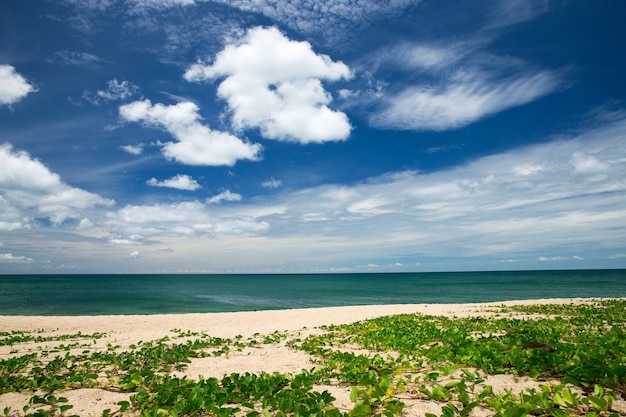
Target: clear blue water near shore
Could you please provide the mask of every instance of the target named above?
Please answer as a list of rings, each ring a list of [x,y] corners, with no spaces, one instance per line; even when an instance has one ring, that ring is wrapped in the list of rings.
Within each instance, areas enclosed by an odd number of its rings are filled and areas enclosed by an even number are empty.
[[[626,297],[626,270],[566,270],[558,271],[416,273],[305,274],[193,275],[0,275],[0,315],[94,315],[195,313],[264,310],[359,305],[426,303],[464,303],[551,298],[590,298]]]

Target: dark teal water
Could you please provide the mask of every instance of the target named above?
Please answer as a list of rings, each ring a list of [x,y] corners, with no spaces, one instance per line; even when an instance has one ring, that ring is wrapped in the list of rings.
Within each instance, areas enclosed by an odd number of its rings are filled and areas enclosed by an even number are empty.
[[[423,303],[458,303],[553,298],[597,297],[626,297],[626,270],[569,270],[564,271],[490,272],[434,273],[328,274],[233,275],[0,275],[0,315],[90,315],[113,314],[158,314],[239,311],[358,305]]]

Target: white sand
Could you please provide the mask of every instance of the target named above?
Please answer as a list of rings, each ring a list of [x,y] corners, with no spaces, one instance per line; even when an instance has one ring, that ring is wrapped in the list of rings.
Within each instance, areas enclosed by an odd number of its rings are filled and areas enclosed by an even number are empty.
[[[268,335],[276,331],[306,336],[320,326],[334,324],[345,324],[381,316],[408,313],[418,313],[461,317],[492,314],[483,310],[503,305],[513,305],[581,303],[591,301],[584,299],[548,299],[472,304],[385,305],[247,312],[170,315],[88,316],[35,316],[0,316],[0,331],[38,331],[57,335],[78,333],[89,334],[98,332],[108,334],[105,338],[98,341],[96,348],[103,347],[108,343],[125,347],[136,342],[154,340],[171,334],[172,329],[205,333],[214,337],[232,338],[238,335],[248,338],[255,334]],[[298,373],[312,367],[311,358],[303,352],[291,349],[282,344],[248,348],[241,352],[233,352],[226,356],[194,359],[185,371],[174,373],[181,378],[184,374],[190,378],[220,376],[233,373],[262,372]],[[116,402],[128,398],[130,394],[122,394],[96,389],[80,389],[62,393],[74,406],[70,413],[82,415],[100,415],[105,408],[117,409]],[[8,406],[17,411],[27,403],[32,393],[10,393],[0,395],[0,411]],[[45,346],[27,343],[0,347],[0,359],[25,353]],[[337,398],[336,406],[350,408],[348,389],[339,387],[324,387]],[[427,402],[409,401],[406,415],[420,415],[436,406]],[[499,384],[507,389],[517,384],[519,390],[535,381],[517,380],[507,376],[502,381],[490,380],[496,390]]]

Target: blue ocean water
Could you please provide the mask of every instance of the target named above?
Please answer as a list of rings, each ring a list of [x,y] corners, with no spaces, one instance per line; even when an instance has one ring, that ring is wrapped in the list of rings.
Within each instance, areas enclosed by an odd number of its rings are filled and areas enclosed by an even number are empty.
[[[358,305],[426,303],[459,303],[552,298],[590,297],[595,298],[626,297],[626,270],[569,270],[563,271],[485,272],[425,273],[303,274],[237,275],[0,275],[0,315],[76,315],[163,314],[240,311]]]

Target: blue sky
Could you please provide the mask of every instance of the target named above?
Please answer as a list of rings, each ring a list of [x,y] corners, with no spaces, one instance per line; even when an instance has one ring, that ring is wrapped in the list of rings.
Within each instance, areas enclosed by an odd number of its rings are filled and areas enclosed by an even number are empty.
[[[626,243],[626,2],[618,0],[584,1],[516,0],[435,1],[429,0],[53,0],[7,0],[0,7],[0,273],[315,272],[347,272],[626,268]]]

